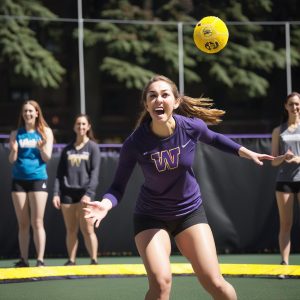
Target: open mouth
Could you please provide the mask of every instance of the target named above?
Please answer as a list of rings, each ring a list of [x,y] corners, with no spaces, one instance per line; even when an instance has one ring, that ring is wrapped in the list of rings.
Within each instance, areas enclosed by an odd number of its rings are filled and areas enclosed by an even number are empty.
[[[161,115],[164,114],[164,109],[162,108],[157,108],[154,110],[157,115]]]

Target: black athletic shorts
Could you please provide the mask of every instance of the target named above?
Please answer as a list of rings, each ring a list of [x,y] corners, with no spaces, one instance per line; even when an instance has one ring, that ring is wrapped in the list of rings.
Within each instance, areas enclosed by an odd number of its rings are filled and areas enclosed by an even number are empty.
[[[276,191],[290,193],[299,193],[300,191],[300,182],[298,181],[296,182],[277,182],[276,185]]]
[[[84,189],[77,189],[70,188],[66,189],[65,188],[62,192],[61,190],[61,195],[60,197],[61,203],[66,204],[73,204],[78,203],[82,200],[81,199],[85,194],[86,190]],[[91,200],[93,200],[92,198]]]
[[[12,192],[36,192],[41,191],[48,192],[47,181],[48,180],[21,180],[13,179],[12,182],[12,189],[11,187]]]
[[[170,233],[173,237],[175,236],[184,230],[196,224],[204,223],[208,223],[203,205],[200,205],[200,207],[194,211],[189,214],[175,220],[169,221],[165,221],[159,220],[148,215],[134,214],[134,234],[136,235],[140,232],[149,229],[164,229]]]

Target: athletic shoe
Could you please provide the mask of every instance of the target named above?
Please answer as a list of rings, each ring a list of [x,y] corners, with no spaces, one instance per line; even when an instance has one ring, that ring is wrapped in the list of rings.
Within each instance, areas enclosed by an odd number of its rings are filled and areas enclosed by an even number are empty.
[[[63,265],[66,266],[71,266],[76,265],[76,263],[70,260],[69,260]]]
[[[37,260],[36,265],[36,267],[44,267],[45,265],[43,261],[39,260]]]
[[[29,267],[29,263],[27,262],[25,262],[25,261],[22,257],[19,261],[14,264],[14,267],[18,268],[25,267]]]
[[[279,275],[278,278],[280,279],[284,279],[287,277],[284,275]],[[282,265],[289,265],[284,261],[283,261],[279,264]]]
[[[94,265],[98,265],[98,263],[95,259],[91,259],[91,263],[89,264]]]

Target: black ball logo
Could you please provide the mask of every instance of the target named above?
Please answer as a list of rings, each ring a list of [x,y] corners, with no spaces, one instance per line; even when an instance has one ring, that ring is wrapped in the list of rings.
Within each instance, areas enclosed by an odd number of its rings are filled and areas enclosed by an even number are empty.
[[[212,30],[210,28],[206,27],[204,27],[202,31],[204,37],[207,38],[211,36],[212,34]]]
[[[209,51],[217,49],[219,47],[219,43],[217,41],[213,42],[210,41],[210,42],[205,43],[205,48],[209,50]]]

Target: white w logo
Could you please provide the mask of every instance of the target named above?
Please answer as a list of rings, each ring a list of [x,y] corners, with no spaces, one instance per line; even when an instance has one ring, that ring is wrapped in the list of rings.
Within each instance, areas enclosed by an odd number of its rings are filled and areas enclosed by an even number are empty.
[[[79,167],[80,165],[82,160],[88,160],[89,158],[89,153],[85,152],[87,153],[77,154],[69,154],[68,156],[68,160],[70,161],[72,166],[74,166]]]

